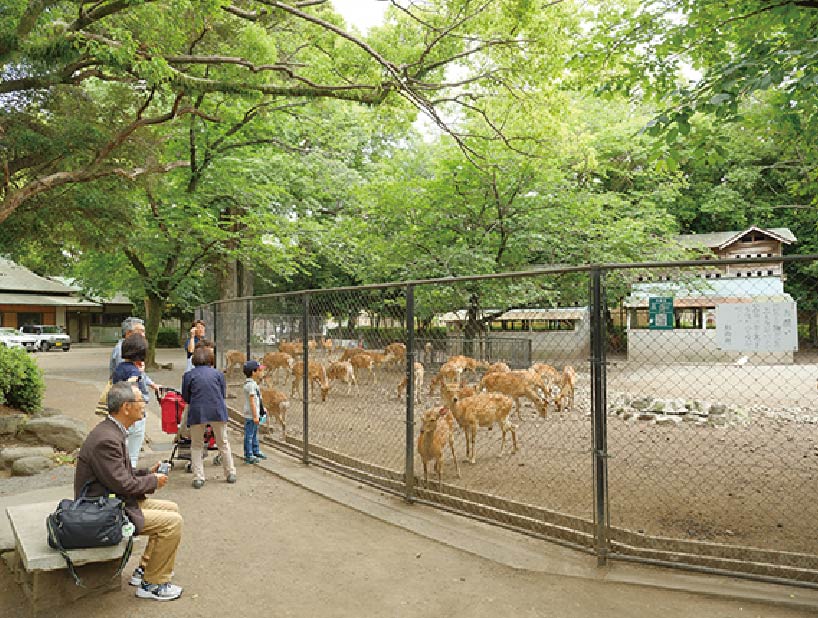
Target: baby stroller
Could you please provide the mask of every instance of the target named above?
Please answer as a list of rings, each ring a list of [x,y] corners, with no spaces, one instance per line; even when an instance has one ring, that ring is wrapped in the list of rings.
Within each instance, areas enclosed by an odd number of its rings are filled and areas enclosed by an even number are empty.
[[[191,459],[191,443],[189,427],[187,427],[187,419],[186,404],[182,397],[180,391],[165,388],[156,393],[160,404],[162,420],[162,431],[175,436],[173,449],[169,461],[172,469],[174,465],[174,460],[187,461],[185,469],[188,473],[192,472]],[[204,436],[205,459],[209,450],[217,450],[215,439],[211,426],[207,424]],[[217,455],[214,459],[214,465],[221,464],[221,455]]]

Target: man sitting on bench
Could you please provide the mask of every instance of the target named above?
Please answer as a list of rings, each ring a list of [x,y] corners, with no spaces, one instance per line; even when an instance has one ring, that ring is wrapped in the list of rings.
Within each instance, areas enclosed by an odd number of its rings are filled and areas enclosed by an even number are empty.
[[[124,502],[126,514],[135,527],[136,533],[148,536],[148,543],[139,565],[129,583],[137,587],[136,597],[158,600],[172,600],[181,597],[182,588],[170,583],[178,547],[181,540],[182,520],[175,502],[145,498],[166,484],[168,477],[158,472],[159,462],[150,469],[133,470],[126,446],[127,429],[145,416],[145,401],[137,387],[128,381],[111,385],[107,400],[109,414],[88,435],[79,452],[74,479],[75,499],[86,482],[92,481],[86,495],[95,496],[113,493]]]

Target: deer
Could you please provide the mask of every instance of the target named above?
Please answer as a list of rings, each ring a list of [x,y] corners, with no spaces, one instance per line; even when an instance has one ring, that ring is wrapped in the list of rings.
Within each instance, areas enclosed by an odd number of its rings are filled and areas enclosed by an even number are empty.
[[[333,340],[330,338],[326,338],[322,336],[319,341],[321,347],[327,356],[331,355],[333,351]]]
[[[246,354],[238,350],[228,350],[225,355],[225,367],[223,372],[226,376],[235,366],[238,366],[238,370],[242,370],[244,364],[247,360]]]
[[[493,373],[507,373],[512,372],[508,364],[499,360],[498,362],[492,363],[485,372],[483,376]]]
[[[500,393],[481,392],[472,396],[459,399],[455,396],[454,416],[464,433],[466,440],[466,457],[472,465],[476,463],[476,436],[478,427],[492,428],[495,423],[500,427],[502,435],[499,457],[503,455],[507,432],[511,433],[513,448],[512,453],[516,453],[518,449],[516,434],[517,427],[508,420],[514,401],[509,397]]]
[[[320,388],[321,394],[321,402],[325,401],[330,387],[325,368],[319,363],[310,361],[308,368],[309,381],[311,386],[310,390],[314,391],[316,385]],[[304,373],[304,361],[296,361],[292,368],[292,374],[293,378],[291,390],[291,397],[294,397],[296,392],[300,387]]]
[[[446,382],[453,383],[460,383],[463,372],[468,370],[476,374],[477,368],[487,368],[489,364],[469,357],[457,355],[452,357],[445,363],[441,367],[438,373],[432,380],[429,387],[429,395],[433,395],[435,387],[440,386]]]
[[[546,385],[549,386],[559,381],[561,375],[553,366],[543,363],[536,363],[529,368],[534,371],[542,377]]]
[[[357,371],[363,369],[368,369],[372,378],[372,383],[377,384],[376,376],[374,370],[374,361],[370,355],[365,353],[361,353],[352,356],[349,361],[356,371],[356,379],[357,377]]]
[[[417,451],[421,458],[424,472],[424,484],[428,489],[428,462],[434,461],[434,469],[437,475],[438,485],[438,492],[442,487],[442,466],[445,449],[448,443],[456,469],[457,478],[460,478],[460,470],[454,448],[453,430],[455,421],[452,412],[446,407],[428,409],[422,414],[421,426],[417,441]]]
[[[563,369],[562,374],[559,374],[559,379],[551,385],[551,394],[556,408],[559,413],[563,412],[567,409],[573,409],[575,388],[576,375],[572,366],[566,365]]]
[[[443,405],[451,409],[454,409],[456,402],[475,395],[476,391],[474,387],[466,384],[464,380],[460,384],[444,383],[441,387],[441,396]]]
[[[286,382],[286,376],[291,372],[294,361],[293,356],[285,352],[270,352],[264,355],[262,362],[266,369],[263,380],[268,381],[272,384],[279,371],[284,369],[284,382]]]
[[[268,416],[267,426],[270,433],[272,431],[269,426],[269,418],[275,418],[281,426],[282,434],[282,439],[286,441],[286,413],[289,407],[289,401],[284,393],[272,388],[260,388],[261,399]]]
[[[289,342],[285,341],[281,341],[278,346],[279,352],[287,353],[294,357],[298,356],[303,354],[303,344],[299,341],[293,341]]]
[[[521,397],[531,400],[541,416],[545,416],[547,412],[547,401],[544,394],[540,395],[539,385],[535,383],[532,373],[524,372],[496,373],[485,375],[481,381],[480,386],[487,391],[501,393],[512,398],[516,405],[517,417],[522,420],[519,401]],[[542,384],[542,379],[537,375],[538,381]]]
[[[385,353],[392,356],[390,363],[399,366],[406,361],[406,345],[400,342],[395,342],[388,344],[385,348]]]
[[[330,364],[327,370],[327,377],[330,381],[334,380],[346,383],[348,387],[347,391],[347,395],[350,395],[353,384],[358,390],[358,384],[352,364],[348,361],[335,361]]]
[[[414,371],[413,380],[413,386],[416,402],[421,404],[421,392],[424,379],[424,366],[419,362],[415,361],[413,364]],[[405,373],[397,388],[397,398],[402,399],[407,388],[408,382],[407,376]]]
[[[338,360],[342,361],[351,360],[351,358],[357,355],[362,354],[367,354],[369,351],[362,348],[347,348],[342,350],[341,355]]]

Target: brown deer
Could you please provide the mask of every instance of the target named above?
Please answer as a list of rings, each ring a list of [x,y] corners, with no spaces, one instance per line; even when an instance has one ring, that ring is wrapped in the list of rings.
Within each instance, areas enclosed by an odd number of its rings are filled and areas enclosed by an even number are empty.
[[[428,488],[428,462],[434,461],[434,469],[437,475],[438,485],[438,490],[442,489],[442,466],[444,453],[447,443],[450,449],[456,470],[457,477],[460,478],[460,471],[454,448],[453,431],[455,421],[451,411],[446,407],[427,409],[422,416],[420,432],[417,441],[417,449],[423,464],[425,486]]]
[[[286,396],[283,392],[270,388],[261,388],[261,399],[268,416],[267,425],[268,431],[272,431],[269,426],[270,419],[275,418],[280,425],[282,430],[282,439],[286,439],[286,413],[289,407],[289,402]]]
[[[500,427],[502,434],[501,446],[499,456],[503,454],[507,432],[511,433],[513,448],[512,453],[517,452],[516,426],[508,420],[513,404],[512,398],[499,393],[482,392],[455,402],[454,415],[459,425],[463,428],[466,440],[466,456],[473,465],[476,461],[476,435],[478,427],[492,428],[495,423]]]
[[[310,361],[308,369],[309,380],[311,388],[310,389],[313,394],[316,385],[320,388],[321,394],[321,402],[325,401],[330,387],[325,368],[319,363]],[[304,361],[298,361],[293,364],[292,371],[293,380],[291,390],[291,397],[294,397],[297,390],[300,390],[304,374]]]

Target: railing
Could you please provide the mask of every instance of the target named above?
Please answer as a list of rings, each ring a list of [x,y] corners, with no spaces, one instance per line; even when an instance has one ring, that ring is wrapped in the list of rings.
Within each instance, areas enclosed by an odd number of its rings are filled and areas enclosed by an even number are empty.
[[[610,559],[634,560],[808,586],[818,585],[818,544],[812,531],[818,516],[818,389],[818,356],[812,346],[817,335],[818,280],[809,273],[816,256],[720,261],[718,265],[783,261],[787,278],[711,279],[703,262],[615,264],[301,292],[222,301],[198,308],[216,344],[219,367],[227,371],[232,393],[241,398],[241,371],[224,365],[230,351],[266,360],[271,372],[265,387],[281,390],[290,400],[284,440],[280,426],[267,427],[268,439],[282,450],[393,492],[593,552],[601,565]],[[484,378],[490,364],[502,361],[520,373],[534,364],[543,379],[513,402],[507,417],[500,403],[491,432],[478,414],[473,457],[465,458],[466,432],[473,420],[467,387],[499,390],[503,385]],[[431,462],[426,483],[418,447],[420,430],[446,405],[455,413],[453,437],[459,472],[446,448],[439,482]],[[545,310],[560,307],[577,307],[573,331],[547,332],[530,323],[500,335],[487,326],[492,313],[521,308]],[[295,383],[285,357],[268,355],[284,349],[297,362],[313,364],[314,380],[304,371]],[[475,360],[447,373],[445,363],[457,355]],[[341,357],[350,363],[355,382],[344,383]],[[442,325],[444,314],[464,315],[462,323]],[[568,394],[571,369],[573,373],[573,398]]]

